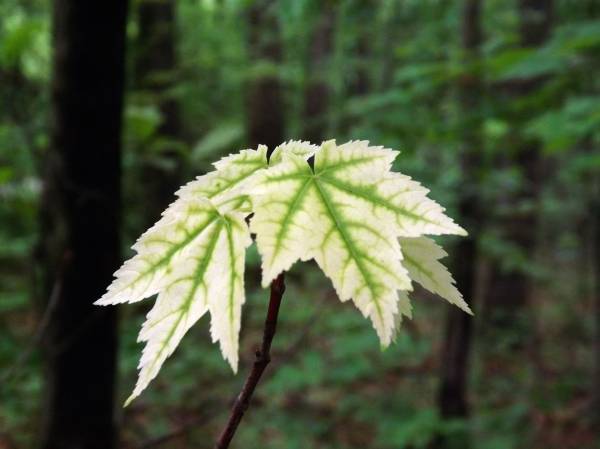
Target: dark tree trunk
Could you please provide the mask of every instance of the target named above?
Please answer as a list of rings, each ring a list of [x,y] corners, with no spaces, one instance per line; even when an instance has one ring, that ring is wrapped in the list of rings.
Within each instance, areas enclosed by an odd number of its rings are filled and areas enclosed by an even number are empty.
[[[596,429],[600,429],[600,177],[596,177],[595,181],[595,185],[591,192],[596,194],[590,202],[590,215],[589,219],[591,223],[591,241],[593,270],[592,274],[593,284],[595,327],[595,337],[593,343],[594,369],[592,381],[592,394],[591,409],[592,420]]]
[[[173,199],[173,195],[181,183],[181,163],[177,148],[177,140],[180,134],[180,122],[178,106],[170,90],[174,83],[176,64],[176,0],[141,0],[138,7],[139,36],[137,47],[136,70],[137,87],[150,95],[160,111],[162,121],[157,131],[161,140],[160,161],[154,160],[150,157],[145,163],[142,174],[142,183],[150,201],[146,204],[144,210],[146,227],[155,222],[165,208]]]
[[[278,145],[282,143],[285,135],[285,122],[281,83],[277,74],[270,74],[260,76],[253,80],[248,88],[247,105],[247,136],[250,147],[255,148],[260,144],[267,145],[271,151]],[[275,66],[281,62],[282,54],[277,13],[277,3],[273,0],[256,0],[248,10],[248,48],[251,64],[262,60]]]
[[[529,139],[517,133],[514,137],[516,144],[516,155],[512,163],[521,170],[523,183],[518,193],[504,200],[506,208],[515,211],[498,220],[503,240],[508,244],[513,245],[526,257],[531,257],[535,249],[537,225],[537,201],[541,179],[540,172],[541,157],[539,141]],[[496,262],[491,270],[489,282],[486,289],[485,309],[485,318],[489,329],[513,330],[514,347],[523,346],[525,337],[525,307],[530,291],[530,278],[519,268],[507,268]],[[519,0],[520,28],[521,46],[526,47],[536,47],[542,45],[550,36],[553,13],[553,0]],[[541,78],[515,79],[506,86],[508,96],[514,100],[527,96],[541,87],[545,80]],[[517,113],[512,119],[520,123],[525,122],[531,113],[525,110]]]
[[[319,145],[325,137],[328,127],[327,117],[330,98],[330,90],[326,74],[326,64],[332,53],[335,21],[334,7],[331,2],[326,2],[316,28],[310,47],[309,55],[308,74],[309,79],[304,96],[304,104],[303,119],[304,127],[302,135],[304,139]]]
[[[124,75],[125,34],[127,5],[121,0],[90,2],[78,0],[55,0],[53,11],[54,68],[52,90],[52,119],[51,148],[46,165],[41,217],[42,241],[40,246],[44,269],[44,288],[51,314],[44,342],[46,396],[43,428],[40,435],[42,449],[109,449],[115,447],[117,434],[114,415],[115,403],[114,399],[117,344],[115,308],[98,308],[91,303],[102,295],[119,263],[120,183],[120,149]]]
[[[478,173],[481,164],[479,156],[482,152],[481,123],[481,111],[480,102],[483,91],[481,78],[476,67],[482,42],[481,21],[481,0],[465,0],[462,15],[462,43],[466,64],[470,69],[460,80],[459,89],[462,108],[463,149],[462,164],[464,180],[461,190],[460,213],[461,218],[470,235],[461,239],[457,246],[453,260],[453,268],[458,288],[473,308],[478,260],[477,247],[482,216],[480,208]],[[438,397],[438,406],[443,419],[467,418],[469,414],[467,391],[472,341],[472,317],[454,307],[450,307],[447,313],[444,344],[442,349],[441,376]],[[440,438],[438,447],[468,447],[469,439],[466,431],[447,439]]]

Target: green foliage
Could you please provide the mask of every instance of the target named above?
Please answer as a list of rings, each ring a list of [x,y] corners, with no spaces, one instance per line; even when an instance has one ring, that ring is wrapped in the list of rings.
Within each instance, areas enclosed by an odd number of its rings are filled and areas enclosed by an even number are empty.
[[[538,49],[519,49],[517,1],[483,0],[483,47],[476,61],[465,63],[461,40],[463,3],[422,0],[365,2],[343,0],[331,2],[335,16],[331,54],[324,59],[318,77],[328,88],[327,133],[341,140],[364,139],[404,151],[395,168],[423,182],[461,224],[458,206],[462,192],[478,191],[487,207],[485,230],[478,238],[483,260],[479,270],[484,283],[491,262],[498,263],[502,270],[522,272],[535,283],[528,326],[535,330],[535,342],[525,354],[511,358],[513,335],[498,340],[499,350],[490,355],[490,345],[476,344],[471,382],[472,416],[468,425],[474,449],[514,447],[594,447],[594,435],[584,429],[583,406],[588,398],[594,323],[590,303],[595,282],[589,266],[593,251],[589,234],[600,169],[598,121],[600,24],[596,0],[555,0],[554,28],[549,39]],[[256,402],[238,436],[240,448],[375,448],[417,447],[437,432],[453,432],[434,411],[444,309],[418,287],[411,295],[415,315],[429,318],[406,323],[386,352],[373,351],[378,339],[353,307],[340,307],[328,280],[310,263],[292,266],[273,355],[274,364],[257,393]],[[132,3],[128,34],[128,84],[123,157],[124,253],[145,225],[148,202],[142,171],[149,165],[173,172],[174,162],[182,164],[184,178],[211,170],[210,162],[226,155],[230,148],[248,148],[246,94],[250,82],[267,69],[281,81],[286,119],[286,138],[303,135],[306,84],[314,78],[309,50],[324,2],[313,0],[279,0],[275,8],[281,31],[282,60],[276,67],[250,58],[246,8],[251,0],[176,0],[177,66],[167,74],[173,85],[161,95],[140,91],[136,86],[137,2]],[[0,368],[0,447],[9,434],[8,447],[33,447],[41,412],[42,369],[37,349],[9,379],[4,378],[37,331],[40,280],[34,276],[39,201],[52,115],[48,106],[51,72],[51,3],[39,0],[3,0],[0,4]],[[172,361],[163,367],[164,373],[123,415],[122,444],[128,446],[184,428],[186,435],[163,446],[204,446],[218,432],[233,392],[239,389],[240,378],[230,375],[218,352],[211,348],[208,315],[189,331]],[[531,185],[519,168],[516,151],[521,137],[541,145],[540,202],[518,204],[516,210],[537,211],[537,250],[525,253],[494,227],[515,210],[504,199]],[[260,290],[260,255],[253,244],[246,253],[246,299],[240,345],[240,367],[249,365],[265,315],[264,291]],[[122,309],[119,395],[125,397],[136,377],[139,347],[135,340],[148,310],[144,302]],[[462,172],[463,136],[477,127],[481,124],[480,164],[475,180]],[[166,97],[176,100],[181,123],[176,145],[167,144],[160,127],[165,117],[158,102]],[[485,82],[480,105],[465,116],[458,84],[476,74]],[[505,87],[541,76],[542,85],[517,101]],[[365,73],[369,88],[357,95],[353,85],[360,70]],[[273,31],[259,30],[270,41],[278,37]],[[452,252],[453,239],[439,239]],[[165,148],[176,148],[173,158]]]

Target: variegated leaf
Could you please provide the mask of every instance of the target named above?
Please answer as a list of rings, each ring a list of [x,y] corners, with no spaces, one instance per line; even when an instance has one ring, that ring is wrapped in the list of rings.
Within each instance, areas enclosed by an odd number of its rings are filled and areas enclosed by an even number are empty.
[[[370,208],[373,220],[381,220],[387,222],[397,236],[412,237],[430,234],[451,234],[466,235],[465,231],[444,214],[444,209],[437,203],[427,197],[428,190],[407,176],[397,173],[389,172],[390,165],[397,153],[378,147],[373,149],[362,142],[352,142],[338,147],[332,141],[324,143],[315,160],[315,173],[321,182],[331,190],[343,195],[361,200]]]
[[[97,303],[103,305],[137,301],[157,293],[158,297],[138,337],[146,343],[140,363],[140,376],[130,400],[137,396],[157,374],[161,366],[191,326],[208,310],[211,315],[211,334],[235,372],[237,365],[241,307],[244,301],[244,253],[251,240],[245,217],[253,213],[251,224],[262,259],[263,286],[267,286],[278,274],[290,268],[295,261],[314,258],[333,284],[342,302],[352,299],[361,312],[371,319],[384,347],[393,339],[403,316],[410,317],[412,313],[407,291],[412,289],[411,278],[470,313],[447,270],[437,261],[446,254],[433,241],[419,236],[426,234],[462,234],[466,232],[443,213],[443,208],[427,197],[428,190],[405,176],[390,171],[396,152],[357,141],[338,146],[333,141],[325,142],[320,148],[307,142],[291,141],[276,147],[268,161],[266,146],[227,156],[214,164],[216,170],[188,183],[177,192],[178,199],[168,207],[160,220],[139,239],[133,247],[138,253],[120,268],[107,292]],[[314,169],[306,161],[314,156]]]
[[[149,313],[140,333],[138,340],[147,342],[139,365],[140,374],[135,388],[127,403],[140,394],[157,374],[167,357],[171,355],[187,331],[208,310],[211,314],[211,333],[214,341],[219,341],[223,355],[229,362],[233,370],[237,371],[238,355],[238,339],[240,323],[241,307],[244,302],[244,259],[245,249],[251,242],[248,229],[243,217],[237,213],[220,215],[208,225],[194,241],[168,274],[154,306]]]
[[[398,312],[395,316],[395,323],[393,332],[392,337],[392,341],[396,341],[395,340],[403,322],[404,318],[412,319],[412,305],[407,291],[400,291],[399,294],[398,308]]]
[[[249,211],[250,204],[245,191],[251,185],[253,176],[267,167],[267,147],[261,146],[256,150],[244,150],[237,154],[226,157],[214,164],[218,169],[202,176],[180,188],[176,193],[178,197],[163,213],[161,219],[151,228],[139,238],[133,248],[138,254],[126,262],[115,274],[116,278],[109,287],[107,293],[95,304],[106,305],[127,302],[135,302],[158,293],[162,285],[164,275],[176,265],[177,258],[202,231],[216,219],[215,206],[222,212],[231,211]]]
[[[408,270],[411,279],[420,284],[428,290],[440,296],[470,314],[472,314],[471,310],[456,287],[455,282],[451,275],[446,268],[439,260],[448,254],[431,239],[426,237],[419,237],[417,238],[400,238],[401,249],[404,255],[404,264]]]
[[[397,152],[380,147],[369,147],[367,142],[351,142],[338,146],[332,141],[324,143],[315,155],[314,171],[309,168],[303,158],[290,154],[282,154],[281,163],[257,176],[252,198],[255,205],[251,229],[256,233],[258,249],[263,259],[263,287],[282,271],[289,269],[295,261],[314,258],[327,276],[331,278],[341,301],[352,299],[363,314],[371,319],[383,345],[389,344],[393,335],[395,316],[398,311],[398,290],[411,290],[411,284],[402,262],[402,255],[397,240],[397,236],[418,236],[423,234],[464,233],[462,229],[443,213],[441,206],[426,197],[427,190],[405,176],[389,171]]]
[[[313,156],[320,147],[305,141],[297,141],[291,140],[276,147],[270,157],[270,165],[272,166],[282,161],[283,156],[286,154],[293,154],[306,160]]]
[[[252,200],[254,205],[254,215],[250,223],[251,230],[256,236],[257,246],[262,258],[262,284],[264,288],[281,272],[287,270],[299,259],[307,260],[313,257],[310,248],[313,243],[311,239],[312,216],[310,210],[316,198],[312,172],[306,161],[301,157],[288,153],[280,164],[261,173],[253,190]]]
[[[105,305],[138,301],[158,293],[166,284],[166,275],[175,269],[198,237],[219,218],[219,214],[213,205],[208,200],[192,201],[181,198],[172,204],[161,220],[140,237],[133,247],[137,254],[127,261],[123,265],[115,274],[116,278],[102,297],[94,304]]]
[[[262,144],[257,150],[243,150],[236,154],[225,157],[214,164],[216,170],[199,177],[181,188],[176,194],[181,198],[208,198],[221,210],[242,210],[250,212],[251,208],[246,192],[253,182],[255,176],[262,171],[267,168],[267,148]]]

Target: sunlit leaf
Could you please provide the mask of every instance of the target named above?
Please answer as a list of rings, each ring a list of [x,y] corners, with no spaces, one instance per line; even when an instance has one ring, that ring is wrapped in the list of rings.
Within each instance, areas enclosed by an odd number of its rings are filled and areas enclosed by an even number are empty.
[[[133,247],[137,253],[115,273],[117,277],[97,304],[103,305],[138,301],[158,293],[157,299],[141,330],[138,340],[147,342],[140,363],[140,376],[129,401],[138,396],[159,371],[163,363],[173,352],[189,328],[207,312],[211,314],[211,334],[235,372],[237,368],[241,308],[244,301],[244,261],[246,248],[251,244],[250,230],[256,235],[257,249],[262,258],[262,284],[265,288],[280,273],[289,269],[298,260],[314,259],[333,284],[341,301],[352,300],[364,316],[370,319],[384,347],[393,340],[403,317],[412,317],[412,311],[407,292],[412,290],[412,279],[469,312],[449,273],[437,260],[446,254],[433,242],[420,236],[427,234],[466,234],[444,212],[443,208],[427,197],[428,190],[406,176],[390,171],[397,152],[360,141],[338,145],[332,140],[318,147],[307,142],[290,141],[275,148],[269,159],[266,146],[230,155],[215,163],[215,170],[183,186],[177,193],[178,198],[165,210],[161,219],[139,239]],[[251,215],[250,228],[244,221]]]
[[[140,373],[135,389],[126,404],[141,393],[157,374],[167,357],[171,355],[185,334],[197,320],[209,310],[211,314],[211,334],[214,342],[219,341],[222,353],[229,362],[233,370],[237,371],[238,355],[238,338],[240,325],[241,307],[244,302],[244,259],[245,249],[251,242],[248,230],[242,216],[236,213],[220,215],[208,225],[179,260],[177,265],[166,275],[164,285],[141,330],[138,340],[147,342],[139,365]]]
[[[397,240],[397,236],[416,236],[424,234],[465,234],[463,230],[444,214],[441,207],[426,197],[427,190],[405,176],[390,172],[390,167],[397,153],[380,147],[369,147],[367,142],[352,142],[339,146],[332,141],[324,144],[315,156],[314,171],[299,157],[287,155],[279,166],[262,173],[254,189],[255,216],[252,220],[252,230],[257,236],[258,249],[263,259],[263,286],[267,285],[282,271],[289,269],[294,262],[314,258],[325,273],[332,281],[341,301],[352,299],[362,313],[371,319],[384,347],[391,341],[398,300],[397,290],[411,290],[411,285],[406,270],[402,264],[402,254]]]
[[[436,294],[462,309],[466,312],[472,314],[471,310],[456,287],[454,280],[444,265],[439,262],[439,259],[446,257],[447,253],[431,239],[426,237],[419,237],[417,238],[401,238],[400,242],[404,258],[404,264],[408,271],[410,278],[421,285],[428,290]]]

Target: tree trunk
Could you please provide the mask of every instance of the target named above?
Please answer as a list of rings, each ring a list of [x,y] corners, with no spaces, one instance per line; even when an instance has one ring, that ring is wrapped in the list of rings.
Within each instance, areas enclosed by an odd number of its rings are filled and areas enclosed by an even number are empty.
[[[481,78],[475,67],[479,57],[479,50],[482,43],[481,20],[481,0],[465,0],[462,15],[462,44],[466,63],[470,70],[460,80],[459,89],[462,108],[463,149],[462,164],[464,180],[461,190],[460,213],[461,219],[469,232],[469,236],[459,241],[453,259],[453,269],[458,287],[469,304],[473,307],[478,259],[477,245],[482,217],[480,206],[478,174],[483,143],[481,136],[481,112],[480,101],[483,91]],[[441,375],[438,399],[439,414],[445,419],[466,418],[470,415],[467,391],[472,341],[472,317],[454,307],[448,307],[441,365]],[[469,444],[468,435],[466,431],[446,439],[441,438],[438,447],[455,447],[466,448]]]
[[[43,429],[40,434],[42,449],[109,449],[115,447],[116,438],[114,390],[115,386],[117,342],[115,309],[95,307],[92,303],[102,295],[119,263],[120,185],[120,149],[124,75],[125,34],[127,5],[121,0],[90,2],[75,0],[55,0],[53,11],[54,66],[53,71],[51,148],[46,165],[41,215],[41,256],[44,266],[44,290],[49,303],[50,320],[44,342],[46,392]]]
[[[319,145],[325,137],[328,127],[327,115],[330,97],[330,90],[326,74],[326,66],[332,52],[333,44],[335,19],[334,8],[331,2],[326,2],[316,27],[309,51],[308,78],[304,99],[303,122],[304,126],[302,138]]]
[[[153,101],[158,107],[162,121],[157,131],[160,138],[162,147],[158,154],[160,161],[149,158],[142,169],[142,182],[150,200],[144,207],[145,227],[149,226],[159,218],[160,214],[173,199],[173,195],[181,183],[181,165],[176,141],[180,134],[180,122],[178,106],[170,91],[174,81],[176,62],[176,0],[142,0],[138,7],[139,34],[137,48],[136,68],[137,87],[152,96]]]
[[[513,245],[526,257],[530,257],[535,249],[537,225],[537,201],[541,179],[540,172],[540,145],[538,141],[529,139],[517,133],[515,137],[517,147],[516,156],[512,163],[522,171],[523,184],[518,193],[506,199],[506,206],[513,211],[498,221],[503,240],[508,244]],[[523,346],[525,337],[524,329],[526,325],[525,321],[524,310],[530,290],[530,278],[520,267],[512,268],[496,263],[492,267],[485,300],[485,319],[489,329],[513,330],[513,347]],[[550,36],[553,12],[553,0],[519,0],[520,28],[521,46],[526,47],[536,47],[542,45]],[[515,79],[507,87],[509,96],[513,101],[529,95],[544,84],[544,78]],[[518,116],[512,117],[515,122],[524,123],[531,113],[527,111],[519,111]]]
[[[600,177],[596,176],[592,181],[593,186],[591,194],[595,193],[590,202],[591,207],[589,220],[591,224],[591,241],[593,270],[592,274],[593,286],[594,304],[593,302],[595,321],[595,337],[593,343],[594,369],[592,381],[592,394],[591,409],[592,421],[596,429],[600,429]]]
[[[285,120],[283,112],[283,103],[281,83],[277,74],[262,75],[251,81],[248,91],[247,102],[247,136],[250,147],[255,148],[260,144],[267,145],[270,151],[283,142],[285,133]],[[282,54],[277,13],[277,3],[273,0],[256,0],[248,10],[248,48],[251,64],[259,61],[270,62],[273,66],[273,70],[281,62]]]

